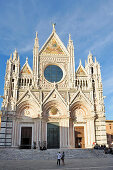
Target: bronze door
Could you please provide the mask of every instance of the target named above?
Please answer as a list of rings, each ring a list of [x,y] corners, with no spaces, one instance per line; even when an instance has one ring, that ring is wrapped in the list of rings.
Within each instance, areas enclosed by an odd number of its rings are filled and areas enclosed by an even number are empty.
[[[59,124],[55,122],[53,123],[48,123],[47,126],[47,148],[50,149],[55,148],[59,148],[60,146],[59,147],[60,143],[60,139],[59,136],[60,138],[59,134],[60,136],[59,131]]]
[[[82,126],[79,126],[75,127],[75,148],[85,148],[85,144],[84,135],[84,127]]]
[[[22,127],[21,130],[21,148],[30,149],[31,148],[32,138],[32,127]]]

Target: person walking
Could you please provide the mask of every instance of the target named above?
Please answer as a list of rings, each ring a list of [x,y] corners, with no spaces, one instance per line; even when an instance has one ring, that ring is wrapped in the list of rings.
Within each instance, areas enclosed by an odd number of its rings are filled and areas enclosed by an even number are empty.
[[[57,153],[57,166],[59,163],[59,167],[60,165],[61,153],[59,153],[61,152]]]
[[[63,165],[64,165],[64,161],[65,153],[63,152],[61,157]]]

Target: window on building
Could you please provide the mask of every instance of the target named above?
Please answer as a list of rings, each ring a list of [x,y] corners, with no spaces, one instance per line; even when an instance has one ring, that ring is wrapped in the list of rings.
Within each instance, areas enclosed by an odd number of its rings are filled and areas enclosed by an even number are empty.
[[[13,70],[15,73],[15,65],[13,65]]]
[[[55,65],[50,65],[46,67],[44,71],[44,75],[47,81],[48,80],[50,82],[55,83],[53,82],[58,82],[62,79],[63,75],[63,71],[62,70],[59,66]]]
[[[12,79],[12,89],[14,89],[14,79]]]
[[[30,87],[32,84],[32,79],[30,79]]]
[[[91,74],[93,74],[93,67],[91,67]]]
[[[19,79],[19,86],[21,86],[21,79]]]

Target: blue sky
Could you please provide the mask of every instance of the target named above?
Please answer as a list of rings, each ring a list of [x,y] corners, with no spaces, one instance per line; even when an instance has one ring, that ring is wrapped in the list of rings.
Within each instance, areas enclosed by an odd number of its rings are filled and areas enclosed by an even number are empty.
[[[67,46],[68,40],[68,34],[70,33],[74,43],[75,49],[75,66],[77,70],[79,61],[81,58],[83,66],[88,55],[89,49],[95,58],[96,55],[97,60],[101,66],[103,89],[104,96],[106,96],[105,101],[106,118],[113,120],[113,63],[113,4],[113,0],[51,0],[0,0],[0,69],[0,79],[1,77],[0,86],[0,95],[3,95],[4,81],[6,63],[10,55],[16,48],[20,56],[21,68],[25,62],[27,55],[29,63],[32,68],[32,54],[34,42],[35,34],[36,30],[38,32],[40,49],[44,43],[51,33],[52,29],[52,23],[56,23],[56,31],[59,36],[63,42],[65,46]],[[0,99],[0,104],[1,106],[2,99]]]

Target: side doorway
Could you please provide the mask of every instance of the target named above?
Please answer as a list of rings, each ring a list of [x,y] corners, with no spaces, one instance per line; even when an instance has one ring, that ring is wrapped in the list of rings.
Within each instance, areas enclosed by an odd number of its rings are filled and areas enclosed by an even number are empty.
[[[32,141],[32,127],[21,127],[21,148],[24,149],[31,149]]]
[[[84,133],[84,126],[77,126],[74,128],[75,134],[75,148],[85,148],[85,144]]]

